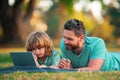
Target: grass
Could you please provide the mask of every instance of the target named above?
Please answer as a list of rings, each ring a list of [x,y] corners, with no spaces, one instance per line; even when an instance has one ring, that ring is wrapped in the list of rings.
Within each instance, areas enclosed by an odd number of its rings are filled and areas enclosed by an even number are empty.
[[[22,51],[26,51],[25,48],[0,48],[0,54],[7,54],[11,52],[17,52]]]
[[[28,72],[30,73],[26,72],[17,72],[6,74],[0,74],[0,80],[120,80],[120,73],[119,71],[109,72],[92,72],[88,71],[90,72],[57,72],[59,73],[50,72],[52,73],[44,72],[39,73],[41,72],[34,72],[36,73]],[[9,54],[7,53],[12,52],[14,52],[11,50],[18,51],[24,51],[26,50],[20,48],[18,49],[11,49],[13,50],[9,49],[4,49],[3,52],[5,53],[1,53],[1,49],[0,52],[0,69],[8,67],[13,66],[13,64]],[[9,51],[6,51],[7,50]]]
[[[41,73],[34,73],[20,72],[13,72],[15,73],[5,74],[0,74],[0,80],[120,80],[120,75],[119,77],[120,73],[120,72],[67,72],[53,73],[49,73],[45,72]]]
[[[13,66],[13,64],[11,58],[9,54],[0,54],[0,69],[3,68],[10,67],[8,66]]]

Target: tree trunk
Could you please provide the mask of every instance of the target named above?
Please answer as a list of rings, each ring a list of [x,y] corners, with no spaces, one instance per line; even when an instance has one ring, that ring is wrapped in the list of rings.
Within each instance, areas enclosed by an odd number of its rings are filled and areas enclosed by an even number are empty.
[[[8,2],[8,0],[0,0],[0,16],[1,26],[3,30],[3,39],[0,41],[4,42],[2,43],[12,41],[13,38],[14,40],[15,36],[17,33],[16,30],[17,32],[17,29],[15,25],[14,26],[14,21],[11,14],[12,14],[11,11],[11,7],[9,7]],[[14,33],[15,33],[16,33],[15,35]]]
[[[13,6],[9,6],[8,1],[9,0],[0,0],[0,17],[1,25],[3,32],[3,37],[0,42],[4,43],[16,41],[20,42],[24,40],[26,39],[24,38],[28,35],[26,34],[30,31],[30,27],[29,29],[30,25],[29,22],[31,17],[34,5],[35,0],[30,0],[28,4],[28,7],[25,14],[23,16],[23,9],[22,11],[23,5],[24,0],[16,0],[14,5]]]

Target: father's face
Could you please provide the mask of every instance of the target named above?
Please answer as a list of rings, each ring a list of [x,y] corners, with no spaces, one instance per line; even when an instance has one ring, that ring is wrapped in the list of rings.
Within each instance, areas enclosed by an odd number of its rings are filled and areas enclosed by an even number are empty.
[[[77,49],[78,47],[79,49],[79,40],[80,42],[79,37],[76,36],[73,31],[68,30],[64,30],[63,34],[64,40],[65,45],[67,50],[73,50],[73,51]]]

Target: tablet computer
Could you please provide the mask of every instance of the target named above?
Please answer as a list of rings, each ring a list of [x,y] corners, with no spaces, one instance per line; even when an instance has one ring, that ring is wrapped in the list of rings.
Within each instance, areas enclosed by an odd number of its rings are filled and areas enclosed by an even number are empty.
[[[10,55],[12,59],[14,66],[36,66],[34,58],[32,52],[10,52]]]

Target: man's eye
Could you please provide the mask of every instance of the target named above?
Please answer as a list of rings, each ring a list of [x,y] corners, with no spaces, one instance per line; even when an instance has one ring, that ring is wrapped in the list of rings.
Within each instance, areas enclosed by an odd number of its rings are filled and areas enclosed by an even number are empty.
[[[68,38],[64,37],[64,39],[70,40],[74,40],[72,38]]]
[[[68,40],[72,41],[74,39],[68,38]]]

